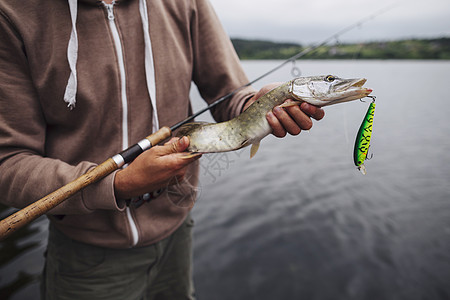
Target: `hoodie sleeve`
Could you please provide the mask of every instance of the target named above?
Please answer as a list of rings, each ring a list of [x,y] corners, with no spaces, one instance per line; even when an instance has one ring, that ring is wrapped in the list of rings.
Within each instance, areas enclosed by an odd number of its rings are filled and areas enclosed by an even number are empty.
[[[193,2],[196,4],[192,18],[191,24],[193,48],[194,48],[194,81],[197,86],[202,97],[209,103],[211,103],[223,96],[248,83],[249,81],[242,68],[239,59],[229,38],[225,32],[210,3],[206,0],[197,0]],[[255,94],[254,88],[246,87],[237,92],[228,100],[220,104],[211,111],[216,121],[225,121],[235,117],[241,113],[244,102]]]
[[[30,74],[25,47],[22,42],[20,35],[4,13],[0,12],[0,155],[0,201],[4,204],[18,208],[24,207],[59,188],[83,174],[90,169],[96,167],[94,163],[82,162],[77,165],[70,165],[62,161],[46,157],[45,145],[47,124]],[[115,200],[113,186],[114,173],[102,180],[78,193],[51,211],[52,214],[87,214],[96,209],[120,210]],[[84,199],[93,199],[87,203]]]

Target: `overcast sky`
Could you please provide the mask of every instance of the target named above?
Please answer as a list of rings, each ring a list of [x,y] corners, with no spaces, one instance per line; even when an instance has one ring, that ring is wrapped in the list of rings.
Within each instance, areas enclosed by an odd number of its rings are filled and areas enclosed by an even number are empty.
[[[382,0],[244,0],[210,0],[229,35],[233,37],[279,41],[296,42],[304,44],[316,43],[359,21],[365,20],[383,10],[386,10],[369,21],[339,37],[339,41],[347,42],[373,41],[415,37],[422,38],[450,36],[450,0],[414,0],[404,1]]]

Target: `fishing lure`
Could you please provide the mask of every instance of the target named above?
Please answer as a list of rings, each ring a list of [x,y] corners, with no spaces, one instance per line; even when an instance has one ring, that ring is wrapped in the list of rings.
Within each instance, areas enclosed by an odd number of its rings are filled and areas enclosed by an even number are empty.
[[[373,121],[375,109],[375,97],[371,96],[367,96],[373,99],[370,104],[366,114],[362,123],[360,127],[355,141],[354,152],[354,162],[358,169],[362,174],[366,175],[366,170],[364,164],[365,159],[366,161],[370,143],[371,137],[372,135]]]

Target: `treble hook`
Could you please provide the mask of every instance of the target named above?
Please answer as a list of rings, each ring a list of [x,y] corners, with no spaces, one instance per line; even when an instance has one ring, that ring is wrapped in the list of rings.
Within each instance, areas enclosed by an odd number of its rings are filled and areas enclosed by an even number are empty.
[[[370,146],[369,144],[369,148],[367,150],[367,155],[365,159],[366,160],[371,160],[373,158],[374,154],[372,153],[369,154]],[[370,154],[370,158],[369,156]]]
[[[376,96],[370,96],[372,95],[364,97],[367,98],[371,98],[372,99],[372,103],[375,102]],[[365,99],[363,98],[360,99],[361,102],[366,103],[366,101],[362,99]]]

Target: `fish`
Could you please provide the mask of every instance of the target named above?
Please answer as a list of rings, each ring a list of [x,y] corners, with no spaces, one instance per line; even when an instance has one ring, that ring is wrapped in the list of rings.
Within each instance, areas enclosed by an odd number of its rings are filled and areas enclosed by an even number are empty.
[[[371,138],[372,134],[375,109],[375,97],[371,96],[373,100],[372,101],[369,106],[365,116],[361,124],[356,137],[355,141],[354,150],[354,154],[353,156],[355,165],[358,169],[364,176],[366,173],[366,169],[364,163],[364,161],[368,159],[367,156],[370,145]]]
[[[211,153],[233,151],[251,145],[250,155],[251,159],[257,152],[262,139],[271,133],[272,129],[266,118],[266,114],[276,106],[287,107],[298,105],[304,102],[320,107],[341,103],[363,98],[369,95],[373,90],[362,86],[366,83],[366,78],[346,79],[340,78],[334,75],[322,75],[318,76],[299,77],[281,84],[256,100],[243,112],[238,116],[228,121],[216,123],[194,122],[185,124],[176,132],[178,137],[187,136],[190,141],[187,151],[194,153]],[[289,99],[293,100],[285,102]]]

